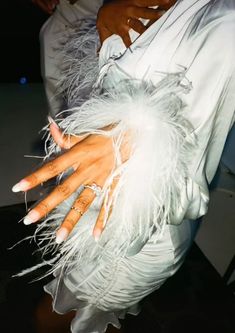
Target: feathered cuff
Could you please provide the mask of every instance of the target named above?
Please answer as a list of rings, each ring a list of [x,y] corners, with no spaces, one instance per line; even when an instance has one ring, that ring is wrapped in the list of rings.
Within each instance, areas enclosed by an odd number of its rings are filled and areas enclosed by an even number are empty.
[[[103,236],[103,241],[106,247],[113,243],[113,234],[120,244],[118,248],[134,254],[154,233],[158,239],[166,223],[179,223],[183,221],[171,218],[172,214],[177,215],[181,202],[181,192],[185,190],[187,179],[189,175],[188,165],[192,156],[193,148],[196,143],[191,124],[184,117],[185,106],[180,96],[188,88],[181,84],[184,74],[167,75],[157,86],[129,80],[122,81],[114,88],[92,96],[80,106],[69,110],[70,114],[58,124],[66,133],[71,135],[96,134],[112,137],[116,161],[116,165],[109,177],[104,187],[102,199],[106,202],[107,212],[112,205],[112,213]],[[130,155],[128,161],[122,161],[121,151],[123,142],[126,138],[126,133],[131,133],[129,142],[130,148]],[[110,186],[114,178],[119,180],[113,195],[109,196]],[[112,129],[101,130],[108,127]]]

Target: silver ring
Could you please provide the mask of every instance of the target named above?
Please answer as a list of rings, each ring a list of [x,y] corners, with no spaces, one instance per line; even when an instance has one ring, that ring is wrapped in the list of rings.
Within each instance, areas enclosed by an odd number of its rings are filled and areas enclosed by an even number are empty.
[[[72,209],[79,213],[82,217],[83,213],[84,212],[81,212],[77,207],[73,206],[71,207],[71,211]]]
[[[88,188],[92,190],[95,194],[97,196],[99,196],[102,192],[102,188],[98,185],[96,183],[92,183],[91,185],[88,184],[84,185],[84,188]]]

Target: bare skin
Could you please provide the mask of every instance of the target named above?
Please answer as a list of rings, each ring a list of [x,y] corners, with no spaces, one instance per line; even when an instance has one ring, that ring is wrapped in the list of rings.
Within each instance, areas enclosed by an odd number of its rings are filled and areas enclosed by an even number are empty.
[[[27,224],[36,222],[48,214],[55,207],[73,193],[80,184],[94,182],[102,187],[114,164],[114,155],[112,141],[106,137],[92,135],[88,137],[77,137],[73,136],[69,137],[63,135],[57,125],[52,121],[50,126],[50,130],[55,142],[66,152],[53,161],[46,164],[35,172],[27,176],[12,189],[16,192],[21,191],[27,191],[35,187],[58,174],[70,166],[73,166],[74,172],[63,184],[56,188],[40,203],[29,212],[28,217],[25,221]],[[97,19],[97,28],[99,33],[101,46],[105,39],[113,34],[117,34],[122,38],[125,45],[129,47],[131,43],[129,33],[130,28],[141,34],[154,22],[162,16],[168,8],[174,4],[176,0],[116,0],[101,7]],[[51,296],[45,295],[40,304],[38,304],[35,315],[35,326],[37,333],[70,333],[70,323],[76,313],[73,311],[63,316],[59,315],[52,311],[52,301]],[[62,223],[57,233],[57,243],[63,242],[66,239],[80,219],[82,215],[77,211],[84,213],[88,209],[95,197],[94,193],[89,189],[85,189],[80,196],[73,204],[78,210],[71,210]],[[47,14],[51,15],[58,4],[60,0],[32,0],[33,3],[41,8]],[[94,237],[98,239],[104,228],[103,220],[104,212],[104,207],[102,207],[93,232]],[[106,333],[122,332],[109,325]],[[138,18],[144,18],[149,20],[148,26],[144,26]],[[128,144],[123,151],[123,159],[128,158]],[[157,10],[148,8],[150,6],[159,6]],[[71,4],[76,2],[76,0],[70,0]],[[117,184],[113,183],[112,191]]]
[[[48,214],[58,205],[71,195],[79,187],[84,184],[97,184],[102,188],[106,180],[115,166],[114,152],[112,139],[106,136],[98,135],[91,135],[84,137],[72,137],[64,136],[56,124],[53,121],[50,126],[50,130],[55,142],[62,148],[67,150],[64,154],[46,164],[33,173],[26,177],[13,187],[13,192],[23,191],[27,191],[32,189],[52,178],[57,176],[72,166],[75,171],[51,192],[50,194],[28,213],[24,220],[25,225],[37,222]],[[89,188],[85,188],[80,195],[75,201],[73,205],[76,209],[71,209],[65,218],[58,231],[56,240],[59,244],[66,239],[73,229],[75,225],[87,210],[95,198],[95,193]],[[93,235],[97,241],[104,228],[104,219],[105,211],[104,206],[102,206],[93,231]],[[124,161],[128,158],[129,151],[127,145],[124,145],[122,149],[122,157]],[[111,194],[117,181],[113,182],[110,194]]]
[[[110,174],[115,164],[113,145],[112,141],[109,137],[100,135],[92,135],[84,137],[69,137],[64,136],[56,124],[52,121],[50,127],[51,133],[56,143],[66,151],[54,160],[47,163],[36,171],[26,177],[13,187],[13,192],[28,191],[36,187],[46,181],[57,176],[70,167],[74,167],[74,172],[51,192],[51,193],[30,211],[24,220],[25,225],[37,222],[48,214],[58,205],[71,195],[81,185],[94,183],[102,188]],[[145,7],[148,6],[158,5],[161,10],[165,10],[174,4],[176,0],[115,0],[101,8],[97,21],[97,25],[101,38],[101,42],[111,34],[116,33],[120,34],[128,45],[129,40],[125,37],[131,26],[125,27],[126,20],[117,21],[115,17],[125,18],[130,17],[137,21],[139,17],[147,18],[151,20],[155,20],[159,18],[159,12]],[[75,201],[71,210],[65,218],[57,232],[57,243],[63,242],[69,235],[78,221],[90,206],[95,197],[95,193],[89,188],[85,188],[81,194]],[[93,235],[97,241],[104,228],[104,217],[105,213],[104,206],[102,206],[93,231]],[[128,158],[129,150],[128,143],[122,146],[122,155],[124,161]],[[40,4],[49,2],[55,4],[56,0],[47,1],[45,0],[33,0]],[[115,187],[117,180],[111,185],[111,194]],[[140,33],[144,31],[137,27]],[[120,15],[116,15],[118,10]],[[120,23],[120,29],[118,23]]]
[[[99,35],[101,44],[109,37],[114,34],[119,35],[122,39],[127,48],[130,46],[131,42],[129,34],[129,30],[132,29],[141,34],[153,23],[161,17],[177,0],[114,0],[102,6],[99,11],[97,17],[97,28]],[[60,0],[32,0],[32,2],[48,14],[51,15],[59,3]],[[150,20],[146,27],[140,20],[140,18]],[[69,0],[71,5],[80,0]],[[147,8],[151,6],[158,6],[158,9]]]
[[[102,6],[99,11],[97,17],[97,28],[100,38],[101,44],[109,37],[114,34],[119,35],[122,39],[126,47],[128,47],[131,45],[131,41],[129,33],[129,30],[132,29],[141,34],[145,32],[147,28],[157,20],[171,7],[175,4],[177,0],[115,0]],[[140,18],[149,20],[147,27],[139,20]],[[151,6],[158,6],[157,9],[147,8]]]

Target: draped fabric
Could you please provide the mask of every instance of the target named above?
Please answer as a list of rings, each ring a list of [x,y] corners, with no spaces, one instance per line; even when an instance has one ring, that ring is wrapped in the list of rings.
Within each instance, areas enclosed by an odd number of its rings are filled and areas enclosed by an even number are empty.
[[[104,91],[122,85],[123,80],[131,82],[140,81],[152,87],[158,87],[166,76],[177,77],[183,73],[182,80],[175,85],[180,84],[180,98],[184,117],[190,125],[187,137],[192,135],[196,136],[196,143],[191,146],[191,159],[186,156],[187,164],[183,177],[185,182],[180,192],[177,208],[168,218],[168,222],[163,228],[161,236],[156,239],[154,227],[145,239],[140,239],[133,251],[119,252],[107,251],[99,255],[100,248],[89,233],[97,215],[98,209],[95,203],[83,217],[68,242],[73,244],[73,253],[79,251],[80,243],[85,247],[84,253],[72,259],[72,265],[65,264],[57,267],[54,280],[46,286],[45,290],[53,296],[55,312],[63,313],[72,309],[78,310],[71,326],[72,333],[104,333],[109,322],[120,328],[119,318],[123,318],[126,312],[137,314],[139,301],[162,285],[181,265],[195,234],[196,220],[207,212],[209,197],[208,185],[211,181],[217,168],[227,135],[234,121],[235,91],[234,59],[235,51],[235,3],[231,0],[180,0],[141,36],[132,31],[132,45],[127,50],[120,37],[113,35],[104,42],[99,54],[99,69],[96,82]],[[72,204],[68,203],[58,208],[56,216],[61,216],[56,220],[58,224]],[[73,115],[65,120],[78,134],[80,123]],[[114,228],[111,221],[106,236],[119,246],[120,240],[115,238]],[[143,105],[148,105],[150,96],[145,97]],[[159,152],[151,151],[153,158]],[[78,108],[78,115],[84,109]],[[74,108],[76,113],[76,97]],[[169,110],[169,104],[164,103]],[[120,97],[120,104],[124,101]],[[87,238],[82,238],[84,233]],[[88,122],[92,120],[88,116]],[[184,160],[183,154],[180,158]]]

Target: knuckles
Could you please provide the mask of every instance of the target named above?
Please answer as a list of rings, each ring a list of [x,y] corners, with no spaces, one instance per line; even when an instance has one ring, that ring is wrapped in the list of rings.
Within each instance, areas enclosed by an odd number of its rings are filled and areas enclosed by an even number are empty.
[[[48,171],[51,175],[55,175],[58,174],[58,167],[55,161],[52,161],[47,164]]]
[[[50,208],[48,203],[46,203],[42,202],[37,205],[37,210],[40,211],[43,216],[47,215],[50,211]]]
[[[61,184],[57,186],[56,190],[57,190],[60,195],[61,193],[63,197],[68,197],[72,192],[70,186],[67,184]]]
[[[81,196],[76,203],[76,207],[80,207],[79,208],[83,213],[85,209],[89,206],[91,202],[91,198],[90,197],[86,195],[87,196],[83,195],[85,196]]]
[[[40,182],[36,174],[33,174],[29,176],[28,179],[30,183],[31,186],[33,187],[39,184]]]

